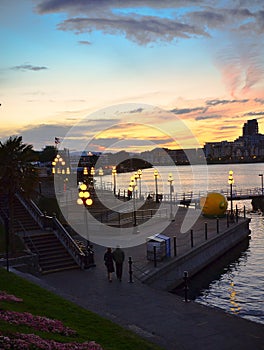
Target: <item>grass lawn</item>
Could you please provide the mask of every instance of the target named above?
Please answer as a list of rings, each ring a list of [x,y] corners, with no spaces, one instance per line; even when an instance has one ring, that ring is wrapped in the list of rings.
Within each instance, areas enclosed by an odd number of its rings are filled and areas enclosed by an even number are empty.
[[[49,318],[62,321],[64,325],[76,331],[78,335],[67,336],[46,332],[36,330],[28,326],[22,325],[13,325],[0,319],[0,333],[5,334],[10,332],[31,333],[36,334],[46,339],[51,339],[61,342],[76,342],[81,343],[92,340],[101,345],[103,349],[108,350],[156,350],[161,348],[139,337],[133,333],[117,325],[110,321],[80,307],[32,283],[27,281],[11,272],[7,272],[4,268],[0,268],[0,291],[4,291],[24,300],[20,303],[8,301],[0,301],[0,310],[8,310],[20,312],[28,312],[34,315],[45,316]]]

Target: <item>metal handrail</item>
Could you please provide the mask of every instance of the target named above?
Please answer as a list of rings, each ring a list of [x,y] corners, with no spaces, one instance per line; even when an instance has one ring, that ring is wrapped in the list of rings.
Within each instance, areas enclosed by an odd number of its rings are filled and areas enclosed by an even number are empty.
[[[43,220],[43,214],[38,207],[38,209],[36,209],[37,207],[35,204],[33,205],[34,202],[30,200],[30,201],[25,200],[25,198],[19,193],[15,193],[16,196],[20,202],[25,208],[36,222],[37,222],[41,229],[44,229]]]
[[[84,259],[85,255],[73,238],[72,238],[56,217],[53,217],[52,220],[53,220],[53,224],[54,232],[56,236],[64,246],[79,266],[82,267],[84,266]]]
[[[39,259],[39,252],[37,248],[32,240],[30,235],[26,233],[28,232],[27,231],[21,221],[17,219],[15,219],[15,223],[16,221],[22,229],[23,233],[23,237],[26,238],[28,238],[34,249],[34,251],[38,256]],[[29,250],[27,243],[26,245],[30,252],[30,248]]]

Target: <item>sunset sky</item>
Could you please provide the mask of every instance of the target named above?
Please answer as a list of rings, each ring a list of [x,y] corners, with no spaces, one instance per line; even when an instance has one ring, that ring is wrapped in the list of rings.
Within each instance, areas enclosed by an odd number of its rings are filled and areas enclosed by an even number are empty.
[[[0,116],[1,120],[0,139],[17,134],[22,135],[24,142],[33,144],[35,149],[40,149],[47,145],[54,145],[54,136],[71,140],[71,149],[79,149],[88,139],[112,139],[116,143],[130,137],[133,141],[145,139],[157,146],[174,144],[163,136],[170,133],[173,138],[183,138],[179,126],[179,121],[185,124],[201,146],[206,142],[225,140],[231,141],[241,135],[244,122],[249,119],[258,118],[260,132],[264,134],[264,2],[256,0],[219,1],[173,0],[34,0],[0,0],[1,59],[0,64]],[[131,104],[131,113],[114,112],[111,106]],[[145,111],[144,104],[165,110],[150,117]],[[144,123],[156,131],[151,134],[143,127]],[[103,150],[105,146],[101,143],[97,150]],[[129,149],[136,149],[132,140]],[[192,148],[192,142],[183,144]]]

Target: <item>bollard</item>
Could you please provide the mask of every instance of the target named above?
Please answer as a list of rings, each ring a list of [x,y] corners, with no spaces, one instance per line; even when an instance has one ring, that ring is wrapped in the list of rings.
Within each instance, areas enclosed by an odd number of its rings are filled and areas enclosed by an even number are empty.
[[[217,218],[217,223],[216,221],[217,225],[217,235],[219,232],[219,218]]]
[[[129,283],[133,283],[133,278],[132,275],[133,277],[132,264],[132,259],[133,258],[129,257],[129,262],[128,260],[129,266]]]
[[[154,267],[157,267],[157,257],[156,250],[156,246],[153,247],[154,259]]]
[[[205,240],[209,239],[208,238],[208,233],[207,230],[208,232],[207,227],[207,222],[205,222]]]
[[[229,217],[228,213],[226,214],[227,220],[227,228],[229,228]]]
[[[238,208],[236,204],[236,223],[238,223]]]
[[[246,208],[244,204],[243,212],[244,220],[246,217]]]
[[[176,236],[173,237],[174,247],[174,255],[176,258],[177,252],[176,240]]]
[[[194,245],[193,238],[193,230],[192,228],[190,232],[191,238],[191,247],[192,249]]]
[[[184,271],[183,279],[184,281],[184,301],[187,302],[188,302],[188,289],[189,291],[188,284],[188,271]]]

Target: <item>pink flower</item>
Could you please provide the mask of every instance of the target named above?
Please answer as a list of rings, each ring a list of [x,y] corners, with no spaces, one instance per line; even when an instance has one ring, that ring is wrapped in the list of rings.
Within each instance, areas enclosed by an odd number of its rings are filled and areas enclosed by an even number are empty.
[[[53,320],[46,317],[36,316],[32,315],[31,313],[25,312],[20,313],[20,312],[0,310],[0,319],[13,324],[20,325],[22,324],[33,327],[35,329],[48,332],[57,333],[67,336],[76,334],[76,331],[64,326],[62,322],[58,320]]]
[[[0,335],[0,348],[5,349],[30,350],[33,346],[34,349],[51,350],[103,350],[103,348],[98,344],[92,341],[88,342],[80,343],[75,342],[63,343],[57,342],[53,340],[46,340],[34,334],[29,334],[17,333],[9,336]]]
[[[4,291],[0,291],[0,301],[8,301],[21,302],[24,300],[20,298],[18,298],[16,296],[9,294],[8,294]]]

